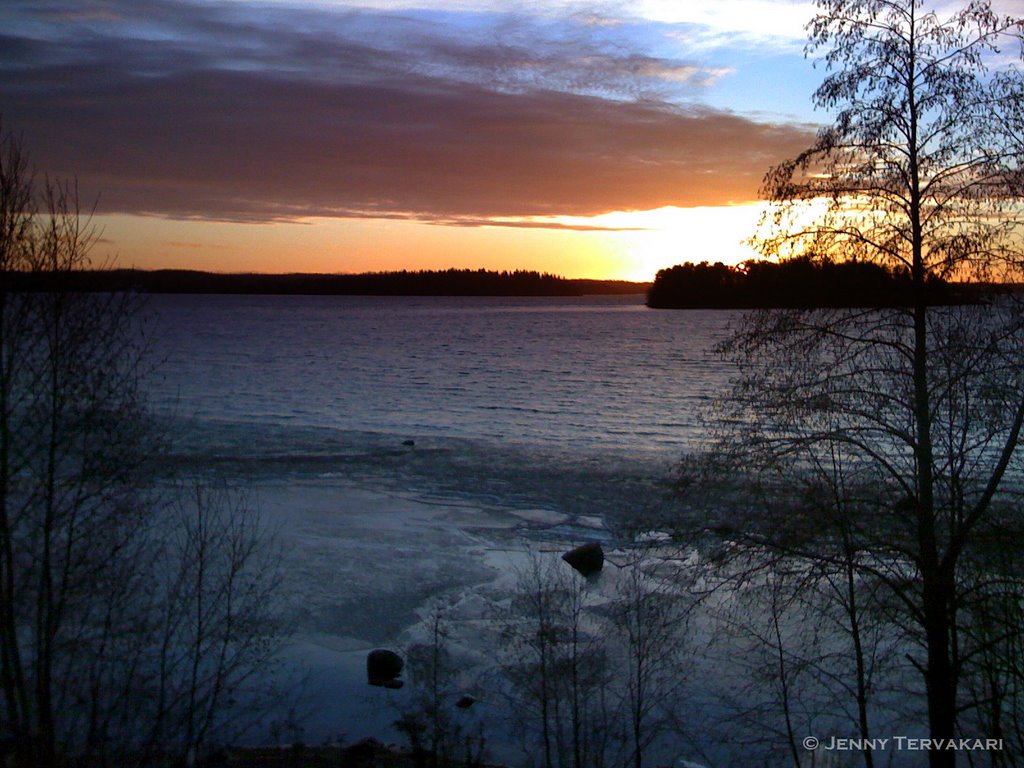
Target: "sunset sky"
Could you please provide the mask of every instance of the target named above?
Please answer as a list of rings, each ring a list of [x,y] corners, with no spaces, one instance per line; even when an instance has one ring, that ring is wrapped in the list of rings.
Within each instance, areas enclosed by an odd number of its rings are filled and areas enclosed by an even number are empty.
[[[810,111],[810,96],[823,74],[804,57],[804,24],[814,13],[810,2],[785,0],[587,2],[514,0],[3,0],[0,10],[0,109],[5,129],[21,135],[40,172],[77,177],[84,202],[95,203],[103,237],[94,255],[103,262],[143,268],[180,267],[221,271],[336,272],[459,267],[544,270],[572,277],[651,279],[657,269],[688,260],[738,260],[750,254],[739,244],[754,228],[758,184],[768,167],[805,147],[824,116]]]

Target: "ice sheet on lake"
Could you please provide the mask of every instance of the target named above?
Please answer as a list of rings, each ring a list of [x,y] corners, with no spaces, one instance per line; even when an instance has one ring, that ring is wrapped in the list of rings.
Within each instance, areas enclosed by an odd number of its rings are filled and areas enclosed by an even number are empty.
[[[542,509],[522,509],[520,510],[512,510],[512,514],[516,517],[527,522],[528,524],[551,527],[565,523],[570,520],[570,516],[566,514],[550,510]]]
[[[296,484],[269,484],[255,489],[267,525],[278,530],[285,550],[281,591],[287,598],[294,633],[281,656],[295,678],[303,681],[303,695],[295,709],[307,743],[321,743],[343,734],[351,739],[373,736],[387,740],[399,739],[391,727],[406,693],[366,685],[366,654],[381,646],[401,652],[411,643],[427,641],[422,621],[434,599],[445,599],[449,619],[457,629],[450,641],[452,650],[470,666],[494,663],[484,650],[498,641],[494,608],[510,594],[526,544],[518,538],[525,519],[560,522],[566,515],[537,515],[538,510],[490,510],[455,502],[448,503],[371,490],[344,483],[305,482]]]
[[[359,639],[364,647],[388,642],[416,619],[415,609],[431,596],[488,581],[493,575],[480,554],[489,544],[476,529],[513,527],[515,519],[500,520],[494,513],[458,505],[428,504],[404,497],[335,484],[308,484],[261,488],[258,495],[267,521],[281,531],[286,551],[282,592],[288,596],[295,627],[300,634]]]

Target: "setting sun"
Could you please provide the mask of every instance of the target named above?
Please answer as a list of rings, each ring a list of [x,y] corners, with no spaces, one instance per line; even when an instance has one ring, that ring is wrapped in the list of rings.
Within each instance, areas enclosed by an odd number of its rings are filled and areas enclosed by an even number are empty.
[[[763,207],[758,204],[733,206],[688,208],[666,207],[650,211],[616,212],[592,217],[591,223],[612,230],[605,236],[615,244],[615,251],[621,255],[620,273],[613,277],[649,282],[659,270],[683,262],[718,261],[733,265],[755,256],[754,252],[744,241],[753,235]]]

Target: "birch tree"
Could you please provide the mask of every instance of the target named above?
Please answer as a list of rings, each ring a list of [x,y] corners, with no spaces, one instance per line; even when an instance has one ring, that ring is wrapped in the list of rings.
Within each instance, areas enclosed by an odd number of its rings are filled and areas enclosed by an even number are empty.
[[[747,469],[763,500],[799,491],[813,475],[826,479],[836,497],[804,515],[780,515],[793,504],[762,505],[740,525],[765,550],[854,566],[847,583],[869,578],[878,603],[905,641],[906,657],[921,682],[921,709],[933,740],[964,735],[964,683],[983,647],[970,626],[981,618],[995,585],[1020,597],[1019,585],[985,553],[1000,539],[1019,536],[1020,434],[1024,416],[1024,317],[1011,297],[996,297],[985,307],[930,306],[928,285],[934,278],[1002,280],[1020,275],[1022,223],[1021,77],[1018,68],[1022,21],[996,14],[987,2],[973,2],[950,14],[927,9],[920,0],[818,0],[819,12],[809,26],[809,52],[820,56],[827,73],[813,100],[832,120],[805,152],[768,172],[763,189],[770,206],[754,242],[766,257],[872,262],[909,275],[912,297],[907,308],[766,312],[750,315],[724,349],[742,366],[738,384],[723,409],[729,425],[720,456]],[[932,750],[931,766],[954,766],[956,751]]]
[[[230,702],[274,652],[275,629],[271,599],[275,583],[272,553],[265,552],[266,537],[251,506],[200,490],[190,502],[176,498],[161,458],[163,441],[147,414],[140,381],[145,362],[136,295],[69,291],[62,279],[89,265],[89,253],[99,234],[79,208],[76,183],[36,179],[19,140],[0,132],[0,736],[13,748],[15,765],[44,768],[76,761],[92,766],[192,761],[225,722]],[[13,290],[14,277],[36,283],[30,290]]]

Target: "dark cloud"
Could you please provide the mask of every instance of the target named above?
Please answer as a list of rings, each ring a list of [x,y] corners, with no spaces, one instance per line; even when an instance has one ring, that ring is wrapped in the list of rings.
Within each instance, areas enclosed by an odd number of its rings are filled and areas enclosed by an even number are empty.
[[[100,191],[99,210],[187,217],[257,220],[315,215],[412,218],[470,224],[496,217],[587,215],[615,210],[722,204],[753,199],[766,166],[800,150],[810,139],[807,126],[761,124],[734,114],[644,96],[661,88],[696,87],[715,75],[694,63],[610,50],[607,44],[560,31],[526,46],[519,31],[487,43],[485,33],[441,18],[295,10],[240,4],[208,6],[164,0],[80,3],[51,1],[10,5],[0,16],[8,29],[0,45],[0,107],[7,126],[22,132],[39,166],[57,174],[77,174],[84,188]]]

